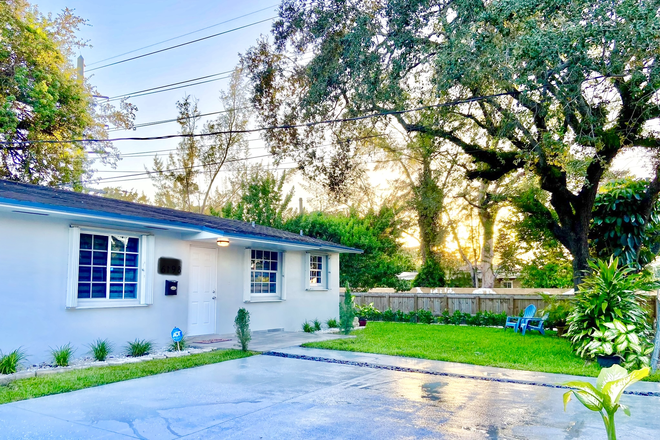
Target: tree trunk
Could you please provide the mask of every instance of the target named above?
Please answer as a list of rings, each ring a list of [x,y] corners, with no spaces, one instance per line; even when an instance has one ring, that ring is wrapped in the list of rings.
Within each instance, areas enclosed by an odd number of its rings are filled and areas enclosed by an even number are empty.
[[[491,203],[487,199],[487,184],[482,183],[479,192],[478,214],[483,230],[483,241],[482,246],[480,267],[482,278],[482,288],[494,288],[495,280],[495,276],[493,268],[494,250],[494,227],[497,214],[497,210],[490,207]]]
[[[431,169],[431,159],[425,156],[418,184],[414,191],[415,195],[414,206],[418,216],[418,224],[420,231],[420,242],[422,262],[424,265],[428,258],[434,258],[433,246],[437,245],[439,234],[439,219],[442,211],[443,201],[443,193],[433,178],[433,173]]]

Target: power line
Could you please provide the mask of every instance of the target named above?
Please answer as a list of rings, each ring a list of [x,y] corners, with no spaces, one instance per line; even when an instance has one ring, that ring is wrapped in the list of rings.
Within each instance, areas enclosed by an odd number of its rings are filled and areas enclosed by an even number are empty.
[[[163,124],[167,123],[176,122],[181,119],[190,119],[194,116],[180,118],[179,117],[165,120],[153,121],[137,124],[132,127],[132,129],[143,128],[146,127]],[[254,107],[238,107],[236,108],[232,108],[225,110],[206,113],[198,115],[194,117],[200,117],[226,113],[233,111],[246,110]],[[126,131],[131,129],[118,128],[117,127],[107,130],[109,131]]]
[[[265,8],[254,11],[222,22],[193,31],[174,37],[164,40],[139,48],[117,55],[97,61],[93,62],[89,64],[90,66],[104,62],[113,59],[126,55],[137,52],[141,50],[156,46],[163,43],[171,41],[203,31],[224,24],[261,12],[279,5],[275,4]]]
[[[158,90],[150,92],[133,95],[126,97],[121,97],[110,99],[109,98],[108,102],[120,100],[127,98],[132,98],[150,95],[179,89],[198,85],[217,81],[229,78],[231,76],[224,76],[226,77],[221,77],[213,79],[202,81],[196,83],[186,84],[180,86],[172,87],[165,89]]]
[[[125,59],[87,70],[89,72],[120,64],[152,55],[177,48],[202,41],[222,35],[243,29],[275,19],[276,17],[271,17],[266,19],[255,22],[225,31],[214,34],[204,37],[161,49],[144,54]]]
[[[228,74],[233,72],[233,70],[229,70],[213,74],[182,81],[177,82],[164,85],[136,91],[122,94],[110,97],[109,100],[115,100],[124,97],[129,97],[136,94],[160,89],[173,86],[205,79]]]

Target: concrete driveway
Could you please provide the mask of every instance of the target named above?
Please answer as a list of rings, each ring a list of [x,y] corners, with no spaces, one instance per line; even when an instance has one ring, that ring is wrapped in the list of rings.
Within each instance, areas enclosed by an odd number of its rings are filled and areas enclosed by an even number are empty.
[[[52,396],[0,406],[0,439],[124,439],[128,438],[161,439],[332,439],[605,439],[605,433],[599,416],[586,410],[578,402],[570,402],[568,412],[563,412],[561,396],[565,390],[521,383],[530,378],[546,382],[566,377],[384,356],[293,348],[283,351],[291,355],[305,355],[357,361],[363,366],[340,364],[263,355]],[[617,414],[620,439],[658,439],[660,430],[660,397],[626,395],[623,401],[631,407],[632,418]],[[388,371],[373,365],[417,368],[419,372]],[[660,390],[657,384],[642,384],[635,390],[656,392]],[[508,382],[482,380],[486,377],[503,378]],[[438,376],[428,372],[440,372],[451,376]],[[456,374],[472,375],[461,379]]]

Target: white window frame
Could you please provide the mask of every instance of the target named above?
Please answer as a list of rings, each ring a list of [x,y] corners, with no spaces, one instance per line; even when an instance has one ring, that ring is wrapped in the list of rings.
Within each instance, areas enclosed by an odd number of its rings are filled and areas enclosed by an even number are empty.
[[[513,287],[513,281],[511,280],[506,280],[502,281],[503,288],[510,289],[514,288]]]
[[[304,260],[303,270],[305,282],[305,289],[311,291],[325,291],[329,290],[329,284],[330,272],[329,268],[330,262],[330,255],[325,253],[313,252],[306,252]],[[321,283],[311,283],[311,261],[312,257],[322,257]]]
[[[142,234],[134,232],[101,228],[82,227],[71,225],[69,232],[69,262],[66,303],[67,309],[81,309],[148,306],[153,303],[153,276],[155,265],[154,256],[155,240],[153,234]],[[78,298],[78,286],[80,239],[81,233],[96,235],[120,235],[140,239],[138,258],[138,271],[137,294],[135,299],[85,298]]]
[[[243,299],[245,303],[268,302],[280,302],[286,300],[285,269],[285,264],[286,252],[277,250],[258,248],[246,248],[244,260],[245,261],[244,270],[245,274]],[[278,255],[278,266],[276,274],[276,293],[252,293],[252,272],[262,272],[265,270],[252,269],[252,251],[258,252],[259,251],[276,252]]]

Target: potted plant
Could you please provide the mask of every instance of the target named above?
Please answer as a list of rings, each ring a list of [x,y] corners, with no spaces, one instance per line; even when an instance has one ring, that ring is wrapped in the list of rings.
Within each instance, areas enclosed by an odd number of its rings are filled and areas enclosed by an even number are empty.
[[[567,319],[571,312],[572,305],[569,299],[561,298],[556,295],[549,295],[544,293],[540,293],[547,305],[547,306],[539,312],[541,316],[548,314],[548,319],[546,323],[546,328],[555,328],[557,332],[557,336],[561,337],[565,333],[567,326]]]
[[[636,327],[631,324],[627,325],[618,320],[611,322],[607,322],[603,323],[603,328],[599,329],[594,329],[591,333],[592,341],[584,347],[584,351],[589,355],[596,358],[599,365],[604,369],[623,362],[627,365],[648,365],[649,361],[648,356],[653,347],[642,342],[635,331]]]

